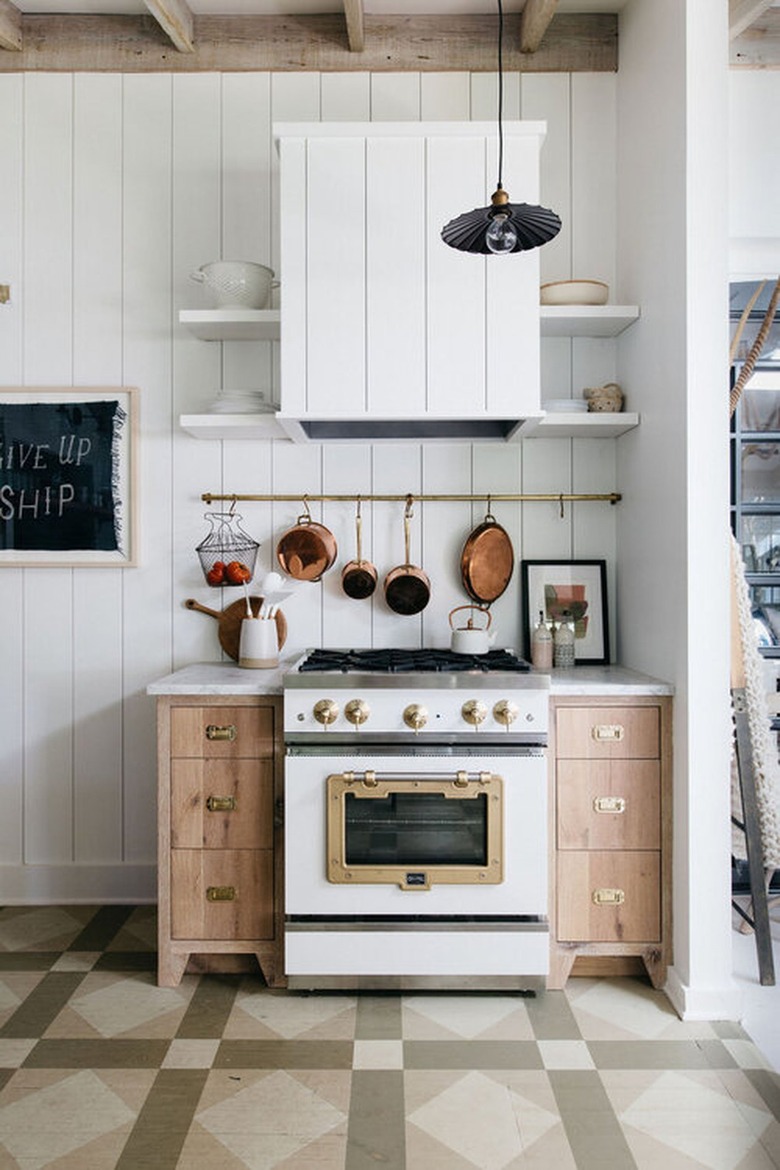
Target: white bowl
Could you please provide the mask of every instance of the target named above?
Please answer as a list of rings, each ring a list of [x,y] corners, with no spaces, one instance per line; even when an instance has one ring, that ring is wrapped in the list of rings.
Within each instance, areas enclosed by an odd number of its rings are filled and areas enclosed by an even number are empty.
[[[573,280],[569,281],[560,281],[543,284],[540,289],[540,304],[545,305],[601,305],[606,303],[609,295],[609,287],[605,282],[590,280]]]
[[[259,263],[244,261],[215,261],[204,265],[189,274],[192,280],[203,285],[217,309],[265,309],[270,303],[272,289],[279,286],[271,269]]]

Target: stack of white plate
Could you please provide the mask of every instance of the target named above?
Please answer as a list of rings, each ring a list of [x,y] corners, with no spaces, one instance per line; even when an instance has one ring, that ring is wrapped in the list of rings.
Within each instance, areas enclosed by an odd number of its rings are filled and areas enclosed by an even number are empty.
[[[266,392],[253,390],[223,390],[209,408],[209,412],[222,413],[274,413],[278,408],[278,404],[271,402]]]
[[[587,402],[582,399],[563,398],[561,399],[551,399],[542,401],[541,405],[542,409],[549,413],[576,413],[587,412],[588,408]]]

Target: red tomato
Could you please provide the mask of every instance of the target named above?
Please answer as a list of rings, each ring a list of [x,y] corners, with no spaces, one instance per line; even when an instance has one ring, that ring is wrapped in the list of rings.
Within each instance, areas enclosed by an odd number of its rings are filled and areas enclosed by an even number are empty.
[[[244,563],[237,561],[232,561],[227,564],[225,574],[229,583],[236,585],[242,584],[248,582],[251,578],[251,571]]]
[[[211,569],[206,573],[206,579],[209,585],[214,586],[221,586],[224,582],[224,571],[225,567],[222,562],[215,562]]]

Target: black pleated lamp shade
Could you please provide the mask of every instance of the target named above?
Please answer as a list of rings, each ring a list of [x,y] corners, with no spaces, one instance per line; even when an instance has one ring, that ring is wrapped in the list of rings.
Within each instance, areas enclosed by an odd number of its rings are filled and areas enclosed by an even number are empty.
[[[465,213],[448,222],[441,231],[441,237],[449,246],[462,251],[479,254],[491,254],[492,250],[486,242],[486,233],[497,213],[506,217],[507,227],[511,227],[517,238],[511,252],[527,251],[547,243],[557,235],[561,227],[561,219],[556,213],[540,206],[523,203],[512,203],[507,201],[498,206],[494,204]]]

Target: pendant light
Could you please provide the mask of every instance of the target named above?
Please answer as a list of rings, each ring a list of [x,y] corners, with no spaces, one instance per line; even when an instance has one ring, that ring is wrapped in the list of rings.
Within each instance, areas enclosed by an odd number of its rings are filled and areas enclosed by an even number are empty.
[[[503,17],[502,0],[498,0],[498,172],[497,187],[492,196],[490,206],[464,213],[446,224],[441,233],[442,239],[451,247],[470,253],[504,255],[529,250],[547,243],[557,235],[561,227],[561,220],[556,213],[543,207],[524,203],[512,203],[502,185],[503,149],[503,66],[502,61]]]

